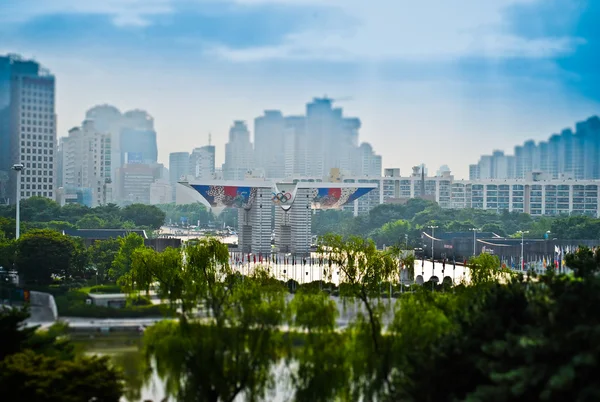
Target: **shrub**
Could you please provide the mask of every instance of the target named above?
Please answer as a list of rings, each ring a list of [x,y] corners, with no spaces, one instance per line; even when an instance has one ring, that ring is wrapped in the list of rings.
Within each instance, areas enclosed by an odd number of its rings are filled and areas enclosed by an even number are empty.
[[[130,318],[153,317],[173,316],[174,312],[164,305],[129,305],[124,308],[117,308],[93,305],[94,304],[85,304],[88,297],[87,293],[81,290],[72,290],[55,298],[59,316],[64,316],[88,318]]]
[[[97,285],[99,286],[94,286],[90,288],[90,293],[105,294],[118,293],[122,293],[122,290],[120,286],[116,285]]]

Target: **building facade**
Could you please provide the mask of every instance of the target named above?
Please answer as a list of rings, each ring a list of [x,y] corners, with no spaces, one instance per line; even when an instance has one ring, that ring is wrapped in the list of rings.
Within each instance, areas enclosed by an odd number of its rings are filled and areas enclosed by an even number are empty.
[[[187,152],[175,152],[169,154],[169,180],[171,187],[172,194],[171,198],[171,202],[175,202],[176,198],[177,183],[183,179],[185,179],[188,174],[190,167],[190,154]]]
[[[110,135],[98,132],[92,121],[84,121],[81,127],[77,127],[70,130],[68,136],[61,139],[59,154],[62,158],[60,171],[62,175],[61,181],[65,199],[71,198],[70,194],[80,193],[85,189],[90,189],[84,193],[90,194],[90,203],[84,203],[90,207],[94,207],[112,202],[112,151]]]
[[[190,155],[189,168],[189,175],[197,179],[211,180],[214,179],[215,171],[215,145],[206,145],[206,146],[195,148]]]
[[[126,164],[117,170],[117,195],[121,204],[128,204],[135,203],[150,204],[151,187],[154,182],[162,178],[162,170],[163,166],[159,164]]]
[[[575,130],[565,129],[559,134],[553,134],[548,140],[537,143],[531,140],[514,148],[514,155],[505,155],[500,151],[496,151],[491,155],[483,155],[478,163],[469,167],[469,180],[506,179],[525,179],[530,172],[542,172],[552,179],[562,179],[593,180],[600,179],[600,118],[594,116],[584,121],[576,123]]]
[[[37,196],[54,199],[56,195],[56,154],[55,77],[35,61],[27,60],[15,55],[0,57],[0,172],[9,179],[5,187],[6,197],[10,203],[14,203],[17,197],[22,199]],[[16,174],[10,169],[16,163],[23,163],[24,169],[21,173],[20,189],[16,189]]]
[[[223,172],[223,176],[225,180],[243,180],[247,172],[252,170],[254,166],[253,147],[250,138],[250,134],[244,121],[235,121],[229,132],[229,140],[225,147],[225,161],[222,168]]]

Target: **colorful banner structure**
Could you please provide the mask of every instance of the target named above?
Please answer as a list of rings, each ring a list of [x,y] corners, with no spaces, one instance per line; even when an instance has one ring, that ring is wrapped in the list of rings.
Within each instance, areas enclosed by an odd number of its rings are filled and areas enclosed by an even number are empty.
[[[373,188],[361,188],[344,187],[340,188],[316,188],[312,189],[313,200],[312,205],[313,209],[336,209],[346,204],[350,203],[371,191]]]
[[[195,185],[193,184],[190,186],[203,196],[210,205],[212,207],[229,207],[250,209],[256,197],[257,191],[257,187],[235,186],[205,185]]]
[[[220,183],[210,184],[185,184],[198,192],[208,203],[211,207],[220,208],[226,207],[251,209],[259,190],[271,189],[271,201],[286,212],[293,206],[299,188],[304,190],[308,189],[311,199],[310,204],[312,209],[337,209],[358,199],[373,190],[376,186],[354,186],[346,184],[328,183],[315,183],[314,187],[309,183],[304,182],[298,183],[270,183],[266,185],[258,186],[233,185],[238,183],[233,182],[232,186]]]

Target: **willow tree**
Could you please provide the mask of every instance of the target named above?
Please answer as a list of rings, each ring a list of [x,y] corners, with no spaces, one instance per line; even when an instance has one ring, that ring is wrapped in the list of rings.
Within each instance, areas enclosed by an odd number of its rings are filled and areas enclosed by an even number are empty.
[[[382,283],[394,280],[398,272],[398,264],[392,253],[378,250],[372,241],[357,237],[346,239],[338,235],[327,235],[322,239],[320,251],[326,255],[331,263],[328,274],[330,278],[334,269],[339,272],[340,288],[340,297],[359,302],[366,312],[359,311],[355,319],[349,324],[347,332],[352,352],[348,357],[351,366],[349,382],[351,386],[349,399],[375,400],[380,395],[389,393],[390,386],[390,374],[393,366],[390,352],[392,345],[389,337],[384,336],[383,331],[386,307],[382,300]]]
[[[138,286],[156,283],[162,296],[181,306],[179,323],[163,322],[147,330],[144,339],[145,355],[149,361],[155,360],[158,374],[166,381],[168,393],[182,401],[232,401],[242,393],[247,400],[263,397],[268,388],[273,387],[272,366],[277,361],[280,342],[279,326],[286,321],[285,288],[262,271],[257,269],[251,276],[244,279],[234,273],[228,263],[229,255],[227,246],[210,237],[185,247],[183,258],[179,260],[168,254],[146,251],[134,253],[131,275],[137,278]]]
[[[292,384],[294,388],[294,401],[299,402],[328,402],[344,396],[348,388],[349,367],[347,357],[351,352],[345,334],[336,332],[336,319],[338,315],[337,304],[327,294],[316,289],[302,289],[294,295],[290,305],[292,314],[291,323],[292,327],[302,331],[298,335],[301,340],[288,356],[288,364],[290,368]]]

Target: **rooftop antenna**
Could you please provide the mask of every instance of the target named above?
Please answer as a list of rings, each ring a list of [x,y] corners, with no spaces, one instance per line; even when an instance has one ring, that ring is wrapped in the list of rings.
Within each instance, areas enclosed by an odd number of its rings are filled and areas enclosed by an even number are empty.
[[[208,145],[210,146],[211,144],[212,136],[210,132],[209,131],[208,140]]]

